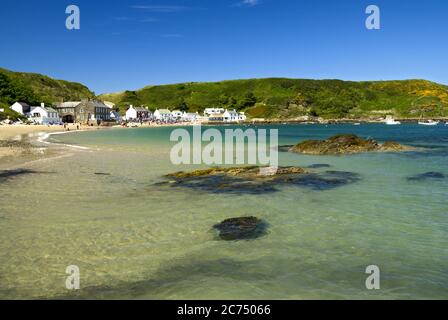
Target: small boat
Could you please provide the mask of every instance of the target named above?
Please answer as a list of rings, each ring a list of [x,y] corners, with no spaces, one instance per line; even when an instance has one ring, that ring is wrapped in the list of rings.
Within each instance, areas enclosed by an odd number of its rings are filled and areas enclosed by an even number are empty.
[[[385,122],[387,126],[388,125],[399,125],[402,123],[398,121],[396,121],[392,118],[388,118],[388,120],[387,118]]]
[[[431,126],[435,126],[439,124],[439,121],[430,120],[426,120],[424,121],[419,121],[418,124],[420,125]]]
[[[362,124],[360,123],[355,123],[352,125],[359,126]]]

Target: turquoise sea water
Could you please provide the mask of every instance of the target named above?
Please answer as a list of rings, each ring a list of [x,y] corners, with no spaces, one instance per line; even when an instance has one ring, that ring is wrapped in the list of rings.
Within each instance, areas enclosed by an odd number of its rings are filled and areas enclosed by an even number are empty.
[[[53,141],[90,147],[86,150],[69,149],[70,156],[31,164],[34,172],[0,180],[0,298],[116,298],[161,299],[405,299],[448,298],[448,126],[427,127],[409,124],[398,126],[372,125],[291,125],[250,127],[264,129],[279,128],[279,145],[290,145],[306,139],[324,139],[338,133],[354,133],[364,138],[371,137],[380,141],[391,140],[418,147],[417,151],[402,153],[375,153],[344,156],[310,156],[288,153],[279,153],[280,166],[307,166],[318,163],[330,164],[330,168],[312,169],[317,172],[329,170],[354,172],[360,175],[360,181],[326,190],[284,185],[276,193],[238,194],[216,193],[155,185],[165,174],[181,170],[193,170],[197,167],[171,165],[169,154],[173,143],[168,140],[173,128],[117,129],[52,136]],[[255,215],[269,223],[269,234],[256,240],[227,242],[217,239],[211,227],[226,218]],[[381,269],[381,290],[370,291],[365,288],[365,268],[375,264]],[[81,276],[81,290],[72,293],[65,288],[67,265],[79,265]],[[408,176],[437,171],[445,175],[444,179],[407,180]]]

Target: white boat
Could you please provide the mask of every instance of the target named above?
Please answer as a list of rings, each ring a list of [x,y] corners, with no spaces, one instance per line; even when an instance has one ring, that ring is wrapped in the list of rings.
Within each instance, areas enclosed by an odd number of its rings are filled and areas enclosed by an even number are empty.
[[[355,126],[360,126],[362,124],[360,123],[354,123]]]
[[[387,126],[388,125],[399,125],[402,123],[398,121],[396,121],[392,118],[388,118],[388,120],[387,118],[385,122]]]
[[[429,120],[425,121],[419,121],[418,124],[420,125],[431,126],[435,126],[439,124],[439,121]]]

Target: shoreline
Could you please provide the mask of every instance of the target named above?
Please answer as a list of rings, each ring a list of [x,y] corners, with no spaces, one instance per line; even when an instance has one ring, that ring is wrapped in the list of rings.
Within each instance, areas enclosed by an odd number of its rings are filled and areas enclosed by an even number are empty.
[[[63,126],[27,125],[6,125],[0,126],[0,164],[3,169],[9,169],[16,166],[43,160],[50,158],[55,155],[59,156],[65,153],[69,154],[68,150],[63,150],[60,148],[72,148],[80,150],[84,150],[89,149],[84,147],[50,142],[46,140],[52,135],[56,135],[77,132],[99,130],[106,129],[109,127],[92,127],[82,126],[78,131],[75,123],[67,126],[67,130]]]
[[[61,125],[56,126],[36,125],[0,125],[0,141],[5,140],[10,140],[14,139],[18,140],[22,137],[28,135],[36,135],[42,133],[55,133],[59,134],[71,132],[77,132],[108,129],[112,127],[105,127],[97,126],[93,127],[85,126],[81,126],[80,129],[76,129],[76,124],[67,124],[67,130]]]
[[[0,160],[13,157],[17,158],[25,154],[44,154],[50,145],[62,147],[77,148],[75,149],[85,150],[89,149],[88,147],[51,142],[47,141],[50,136],[55,135],[98,130],[113,129],[129,129],[150,128],[173,127],[188,127],[198,125],[209,126],[256,125],[314,125],[363,124],[385,124],[384,121],[365,119],[331,119],[329,120],[315,119],[304,120],[292,119],[285,120],[277,119],[268,120],[264,119],[232,123],[213,122],[195,123],[148,124],[146,123],[133,126],[124,126],[120,125],[110,126],[81,126],[78,130],[76,124],[67,124],[67,127],[61,126],[29,125],[4,125],[0,126]],[[395,118],[403,124],[415,124],[424,119],[410,118]],[[442,122],[438,125],[444,125],[448,118],[432,118]],[[36,147],[36,143],[41,145]]]

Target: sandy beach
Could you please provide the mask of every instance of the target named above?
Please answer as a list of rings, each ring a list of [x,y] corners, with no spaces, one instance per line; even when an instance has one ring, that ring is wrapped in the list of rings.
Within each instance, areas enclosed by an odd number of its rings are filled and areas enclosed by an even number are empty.
[[[28,134],[43,132],[64,132],[64,126],[54,126],[36,125],[30,126],[32,125],[0,125],[0,140],[5,140],[12,139],[18,136]],[[69,125],[69,128],[72,130],[76,129],[76,125]]]
[[[70,132],[92,130],[104,129],[104,127],[95,127],[81,126],[79,130],[77,130],[77,124],[67,124],[65,129],[64,126],[27,125],[4,125],[0,126],[0,160],[9,159],[8,162],[19,159],[19,157],[26,155],[41,157],[46,154],[46,147],[36,145],[36,136],[40,133]]]

